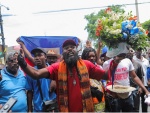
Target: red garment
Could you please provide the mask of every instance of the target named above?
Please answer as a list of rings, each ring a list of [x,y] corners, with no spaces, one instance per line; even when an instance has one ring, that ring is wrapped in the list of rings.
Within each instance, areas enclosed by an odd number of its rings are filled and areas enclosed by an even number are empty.
[[[116,69],[118,64],[119,63],[115,63],[113,59],[110,63],[109,69],[108,72],[108,80],[111,81],[107,83],[107,87],[109,85],[112,85],[112,71]],[[110,93],[110,92],[107,88],[106,91]],[[114,75],[115,77],[115,72]]]
[[[70,76],[69,72],[68,75],[68,98],[69,96],[68,100],[69,104],[68,109],[69,107],[69,112],[81,112],[83,111],[82,102],[81,92],[80,88],[80,84],[75,66],[73,69],[73,76]],[[90,78],[96,79],[99,80],[101,79],[105,72],[105,71],[101,69],[97,66],[96,67],[93,63],[89,62],[91,61],[83,60],[85,64],[87,67],[89,74]],[[56,63],[52,64],[53,65],[47,67],[48,70],[50,74],[50,79],[56,80],[57,86],[58,84],[58,71],[59,63]],[[76,85],[73,85],[73,80],[75,79],[76,81]],[[58,88],[57,90],[57,95],[59,95]],[[59,101],[58,99],[58,103],[59,105]]]
[[[111,82],[112,72],[114,70],[115,70],[118,64],[114,62],[114,61],[113,59],[110,63],[110,65],[108,73],[108,78]]]
[[[76,73],[76,68],[73,68],[73,74],[74,72],[73,76],[69,76],[71,75],[69,73],[68,80],[68,85],[69,83],[68,88],[68,92],[69,90],[68,94],[69,96],[68,95],[69,107],[69,112],[80,112],[84,109],[81,108],[83,108],[82,101],[82,97],[80,87],[80,82],[78,78],[77,71]],[[76,80],[76,85],[73,85],[73,81]]]
[[[25,58],[25,60],[30,66],[34,67],[34,64],[27,58]]]

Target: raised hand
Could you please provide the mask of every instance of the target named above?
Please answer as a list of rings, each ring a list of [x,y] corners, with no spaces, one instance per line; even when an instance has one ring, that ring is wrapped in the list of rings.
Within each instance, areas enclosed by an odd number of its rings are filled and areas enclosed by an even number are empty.
[[[98,47],[100,47],[100,49],[103,45],[102,41],[99,39],[98,42]]]
[[[21,45],[24,44],[23,41],[20,40],[20,38],[19,36],[16,40],[17,43]]]
[[[20,48],[20,53],[18,54],[21,54],[24,58],[25,56],[24,52],[22,48]]]
[[[27,66],[27,64],[24,58],[24,53],[22,49],[20,49],[20,52],[18,56],[18,64],[19,64],[21,68],[26,68]]]
[[[87,40],[86,43],[86,47],[92,47],[92,45],[91,41]]]

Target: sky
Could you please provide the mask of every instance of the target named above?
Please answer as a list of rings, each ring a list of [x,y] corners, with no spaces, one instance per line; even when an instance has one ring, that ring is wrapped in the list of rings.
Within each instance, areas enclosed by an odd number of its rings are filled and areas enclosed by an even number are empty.
[[[81,39],[81,40],[85,40],[88,38],[88,34],[86,30],[84,30],[85,26],[86,26],[87,22],[84,18],[84,16],[90,14],[94,12],[95,14],[100,10],[105,8],[105,6],[115,5],[128,4],[134,4],[136,0],[0,0],[0,4],[5,6],[1,6],[1,11],[2,15],[13,15],[11,16],[2,16],[3,22],[3,29],[5,40],[5,44],[9,46],[12,46],[17,45],[16,40],[19,36],[75,36]],[[150,0],[138,0],[138,3],[144,3],[138,5],[139,17],[139,21],[142,22],[146,21],[150,19]],[[126,12],[132,11],[135,16],[136,14],[136,10],[135,5],[126,5],[125,8]],[[61,11],[66,9],[68,10],[69,8],[69,11]],[[9,7],[9,10],[8,10],[4,7]],[[70,10],[72,9],[81,9],[79,10]],[[56,11],[58,12],[53,12]],[[48,13],[43,13],[46,12]]]

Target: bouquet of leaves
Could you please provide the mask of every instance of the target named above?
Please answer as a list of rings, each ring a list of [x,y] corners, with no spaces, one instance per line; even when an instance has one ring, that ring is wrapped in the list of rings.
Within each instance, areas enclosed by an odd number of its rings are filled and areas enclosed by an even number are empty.
[[[107,8],[105,11],[105,16],[99,18],[96,23],[96,36],[102,40],[107,46],[112,48],[116,48],[119,43],[121,42],[125,42],[129,45],[134,49],[140,48],[138,47],[145,48],[149,46],[147,39],[148,40],[147,32],[143,29],[141,24],[137,20],[137,16],[133,16],[131,11],[127,14],[124,13],[126,12],[121,13],[119,12],[117,13],[110,9],[112,8]]]

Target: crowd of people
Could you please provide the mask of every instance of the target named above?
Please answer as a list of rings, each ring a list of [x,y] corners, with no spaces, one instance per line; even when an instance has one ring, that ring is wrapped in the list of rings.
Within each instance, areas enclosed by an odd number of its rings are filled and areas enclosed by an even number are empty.
[[[142,54],[142,48],[138,48],[137,50],[134,50],[130,47],[124,44],[117,45],[120,51],[112,50],[103,45],[101,41],[98,42],[98,48],[94,49],[89,41],[87,41],[87,44],[82,52],[81,56],[78,55],[77,47],[78,45],[71,39],[67,39],[62,45],[63,51],[62,55],[57,54],[52,50],[46,51],[42,48],[38,47],[34,48],[30,53],[22,41],[21,41],[19,37],[16,41],[21,45],[20,53],[9,53],[6,58],[6,65],[0,65],[1,72],[0,77],[0,104],[4,105],[11,97],[12,97],[18,100],[11,109],[12,112],[77,112],[139,112],[140,104],[140,99],[141,97],[142,112],[147,112],[148,106],[145,102],[145,95],[147,96],[150,94],[148,90],[150,85],[149,82],[150,79],[147,76],[147,70],[149,66],[149,58],[145,58]],[[134,87],[135,90],[127,92],[121,93],[113,92],[106,87],[110,85],[112,86],[118,85],[123,86]]]

